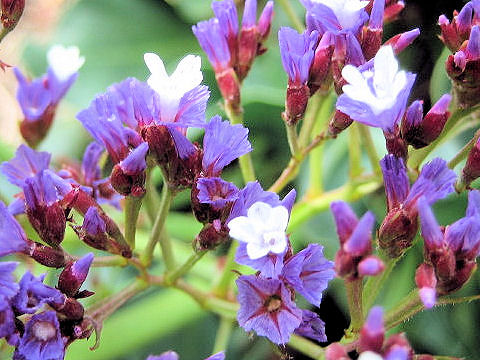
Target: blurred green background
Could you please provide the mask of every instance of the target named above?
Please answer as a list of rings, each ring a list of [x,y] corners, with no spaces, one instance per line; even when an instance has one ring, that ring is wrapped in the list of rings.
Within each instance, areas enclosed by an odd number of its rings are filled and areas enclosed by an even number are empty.
[[[223,114],[212,70],[191,32],[191,25],[212,16],[209,0],[80,0],[69,5],[43,41],[33,37],[36,28],[22,29],[26,34],[17,48],[22,68],[35,76],[41,75],[46,69],[45,53],[51,44],[77,45],[86,59],[77,81],[61,105],[51,132],[40,148],[52,152],[57,163],[66,157],[80,159],[89,137],[74,117],[77,112],[87,106],[96,94],[104,91],[111,84],[130,76],[145,80],[148,72],[142,60],[144,52],[155,52],[161,56],[170,72],[187,53],[202,55],[205,81],[212,91],[208,111],[209,117],[217,113]],[[70,347],[66,358],[70,360],[97,359],[110,360],[145,359],[148,354],[174,349],[184,359],[202,359],[211,353],[219,319],[204,312],[187,296],[177,291],[156,289],[136,298],[105,323],[100,348],[92,353],[88,349],[94,342],[79,341]],[[282,8],[276,3],[275,23],[268,43],[269,51],[256,60],[242,90],[246,126],[250,129],[250,139],[254,146],[253,158],[261,182],[266,189],[275,179],[289,160],[288,147],[280,114],[283,108],[286,79],[280,60],[276,35],[279,25],[291,25]],[[438,1],[434,9],[425,1],[409,1],[400,19],[386,28],[385,37],[420,26],[423,34],[409,50],[400,56],[404,67],[419,74],[412,98],[423,98],[426,108],[450,87],[443,71],[443,62],[447,53],[442,53],[442,45],[436,37],[439,31],[435,23],[441,12],[450,17],[454,9],[460,9],[462,1]],[[479,307],[473,303],[468,305],[448,306],[420,314],[402,327],[417,351],[478,359]],[[327,257],[333,259],[338,246],[331,215],[326,212],[315,216],[291,234],[295,247],[300,249],[311,242],[324,244]],[[174,203],[175,212],[168,218],[168,231],[177,241],[177,252],[184,258],[190,253],[190,244],[200,226],[191,218],[188,200],[190,194],[184,193]],[[392,306],[414,286],[413,276],[416,267],[421,261],[422,251],[420,242],[400,264],[378,302],[388,307]],[[339,340],[347,323],[344,292],[341,282],[334,280],[319,311],[326,324],[330,342]],[[326,189],[336,188],[347,181],[347,137],[343,134],[325,147],[324,180]],[[255,360],[280,358],[266,340],[245,334],[242,329],[235,329],[226,357],[230,360],[243,359]],[[89,283],[99,297],[110,294],[126,285],[136,275],[132,269],[96,269],[91,272]],[[440,203],[434,208],[441,224],[448,224],[463,216],[466,205],[466,197],[453,195]],[[383,189],[354,204],[358,215],[369,209],[375,211],[378,223],[383,219],[385,208]],[[210,255],[198,264],[190,279],[200,286],[207,286],[216,271],[216,258]],[[471,130],[437,150],[434,154],[449,158],[473,135]],[[2,161],[12,155],[17,138],[3,132],[0,136]],[[479,277],[475,276],[460,294],[478,294],[480,290]],[[233,165],[226,170],[225,177],[241,185],[239,170]],[[140,218],[140,243],[148,236],[149,220]],[[384,153],[384,140],[380,131],[373,131],[378,151]],[[302,194],[305,185],[302,177],[308,170],[305,165],[295,185]],[[14,194],[15,189],[0,179],[2,193]],[[32,1],[29,5],[29,15],[42,17],[35,7],[39,2]],[[69,233],[70,246],[81,254],[85,249],[74,242],[74,236]],[[290,1],[299,15],[303,16],[302,7],[298,1]],[[304,359],[299,355],[289,351],[295,359]],[[58,7],[61,1],[51,1]],[[365,168],[370,167],[365,158]],[[112,209],[114,216],[121,216]]]

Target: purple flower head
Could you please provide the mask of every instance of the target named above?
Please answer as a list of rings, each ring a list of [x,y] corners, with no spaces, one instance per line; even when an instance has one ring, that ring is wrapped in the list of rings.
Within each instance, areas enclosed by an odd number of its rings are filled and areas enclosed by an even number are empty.
[[[15,316],[11,307],[9,299],[0,292],[0,339],[9,337],[14,334],[16,330],[15,321]]]
[[[86,233],[92,236],[102,234],[106,232],[106,226],[105,222],[100,215],[97,208],[92,206],[87,211],[85,214],[84,219],[82,226]]]
[[[480,58],[480,29],[478,25],[476,25],[472,27],[470,35],[465,51],[465,53],[467,60],[474,61]]]
[[[325,332],[325,324],[320,318],[317,314],[311,311],[302,309],[302,322],[298,328],[295,331],[296,334],[313,339],[320,342],[327,342],[327,338]]]
[[[287,27],[281,27],[278,33],[278,36],[283,66],[289,77],[289,82],[292,82],[296,84],[304,84],[308,81],[309,71],[314,58],[314,52],[318,39],[318,33],[314,31],[310,33],[306,32],[302,34],[297,33],[295,30]]]
[[[302,311],[296,307],[291,298],[291,294],[280,280],[272,279],[266,279],[252,275],[248,276],[241,276],[236,281],[239,293],[237,298],[240,306],[237,316],[238,323],[247,332],[253,330],[260,336],[265,336],[271,341],[276,344],[284,344],[288,342],[295,329],[299,327],[302,321]]]
[[[328,287],[328,282],[335,277],[335,273],[333,269],[334,263],[326,259],[323,254],[323,247],[317,244],[310,244],[307,248],[301,251],[287,261],[283,267],[282,275],[291,286],[311,303],[316,306],[320,306],[323,291]]]
[[[26,235],[23,229],[14,217],[9,213],[7,208],[4,203],[0,201],[0,257],[19,252],[24,252],[28,250],[30,246],[30,242],[27,240]]]
[[[348,240],[352,233],[355,229],[358,223],[358,219],[354,212],[348,204],[342,201],[336,201],[331,203],[330,207],[336,224],[336,228],[337,234],[342,245]]]
[[[51,158],[51,154],[44,152],[38,152],[23,144],[17,148],[14,158],[7,162],[3,162],[0,166],[0,172],[7,178],[9,182],[21,188],[22,189],[26,179],[35,175],[43,170],[48,169]]]
[[[132,150],[127,157],[118,164],[125,174],[130,175],[137,175],[144,172],[147,166],[146,163],[146,156],[148,152],[149,148],[148,144],[146,142],[142,142],[139,146]]]
[[[168,351],[158,355],[152,355],[148,356],[146,360],[179,360],[179,356],[176,352],[172,351]]]
[[[50,172],[49,170],[43,170],[34,176],[26,179],[23,188],[25,196],[25,200],[28,208],[35,210],[43,206],[50,206],[58,200],[62,198],[61,194],[58,192]]]
[[[82,162],[81,167],[81,171],[85,185],[92,186],[94,182],[101,178],[101,170],[98,164],[100,157],[104,151],[104,149],[101,145],[96,142],[91,142],[87,147],[84,153]]]
[[[47,52],[47,58],[49,65],[47,74],[48,82],[48,87],[51,93],[53,104],[57,104],[71,86],[77,77],[77,72],[84,63],[85,59],[81,56],[78,48],[74,46],[66,47],[59,45],[55,45]]]
[[[19,85],[17,92],[17,99],[19,103],[26,120],[32,122],[39,120],[46,113],[47,109],[52,103],[52,99],[51,94],[45,86],[45,80],[41,78],[30,81],[27,80],[18,68],[14,68],[14,72],[17,78]]]
[[[224,168],[234,160],[252,150],[251,144],[248,140],[248,130],[240,124],[232,125],[227,121],[222,121],[221,117],[217,115],[211,119],[206,128],[203,143],[204,152],[202,161],[203,171],[210,176],[218,176]]]
[[[425,196],[428,203],[430,205],[443,198],[454,191],[454,185],[456,178],[455,172],[449,169],[445,161],[439,158],[437,158],[424,165],[416,182],[412,186],[408,195],[404,202],[405,207],[414,206],[420,196]]]
[[[233,0],[224,0],[222,1],[216,1],[212,2],[211,6],[215,15],[218,20],[220,27],[223,32],[225,38],[228,40],[232,38],[236,38],[238,34],[238,17],[237,10],[235,4]]]
[[[22,360],[26,359],[33,360],[63,360],[65,355],[65,345],[63,341],[58,320],[55,311],[47,311],[33,316],[26,324],[24,333],[17,347],[13,356],[13,360]]]
[[[336,108],[343,113],[349,115],[352,119],[367,125],[381,128],[384,132],[394,134],[398,125],[404,114],[408,98],[415,79],[415,75],[404,71],[399,71],[392,47],[384,46],[378,52],[373,61],[373,67],[365,69],[361,67],[357,68],[351,65],[346,65],[342,71],[342,76],[349,83],[343,86],[343,94],[338,98]]]
[[[32,314],[39,310],[44,304],[55,305],[62,305],[65,300],[65,296],[59,291],[42,283],[45,277],[45,274],[36,277],[28,271],[23,276],[19,282],[20,288],[18,294],[13,299],[12,303],[17,313],[24,314]]]
[[[353,256],[361,256],[371,252],[371,235],[372,229],[375,223],[375,217],[371,212],[367,212],[360,220],[351,235],[348,239],[343,245],[343,250]]]
[[[214,210],[219,210],[224,208],[228,203],[232,203],[238,198],[238,194],[239,190],[235,185],[222,179],[217,177],[211,178],[199,178],[197,182],[198,195],[197,196],[199,201],[204,204],[210,204]]]
[[[19,285],[15,281],[13,274],[13,272],[16,268],[18,264],[17,262],[0,262],[0,296],[2,296],[6,299],[9,299],[16,295],[19,289]]]
[[[374,0],[371,13],[369,19],[369,21],[368,28],[374,30],[382,30],[383,28],[383,22],[385,7],[385,1],[383,0]]]
[[[354,34],[358,34],[361,27],[365,24],[369,17],[364,8],[368,5],[369,1],[351,0],[302,0],[307,9],[307,16],[309,27],[317,30],[322,34],[328,30],[336,35],[350,32]]]
[[[76,261],[67,265],[62,272],[59,277],[58,283],[57,287],[66,295],[69,297],[75,297],[79,291],[80,288],[86,279],[91,265],[94,258],[93,253],[89,253],[84,256]]]
[[[400,206],[404,202],[408,195],[410,190],[409,181],[407,175],[407,171],[403,159],[391,154],[388,154],[379,162],[382,170],[385,189],[387,200],[387,207],[389,211]]]
[[[224,34],[224,27],[221,26],[220,20],[216,18],[213,18],[209,20],[200,22],[196,25],[192,26],[192,30],[198,41],[201,47],[206,54],[216,73],[219,73],[228,68],[230,65],[231,56],[228,44]]]

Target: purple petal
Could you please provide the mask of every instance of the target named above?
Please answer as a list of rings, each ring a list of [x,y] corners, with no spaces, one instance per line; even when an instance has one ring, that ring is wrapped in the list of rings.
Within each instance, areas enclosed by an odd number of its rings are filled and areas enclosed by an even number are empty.
[[[145,171],[146,167],[147,167],[146,162],[146,156],[149,150],[149,145],[145,142],[144,142],[131,151],[129,155],[123,160],[119,164],[122,170],[128,175],[137,175]]]
[[[214,1],[211,5],[214,13],[219,22],[221,28],[224,32],[225,37],[232,36],[236,37],[238,34],[238,19],[237,10],[235,4],[233,0],[225,0],[223,1]]]
[[[44,115],[48,107],[52,102],[52,98],[50,93],[44,85],[44,79],[41,78],[28,82],[18,68],[14,68],[14,72],[19,82],[19,86],[17,90],[17,99],[19,103],[26,120],[31,121],[35,121]]]
[[[383,0],[374,0],[369,20],[369,26],[367,26],[371,29],[377,30],[381,30],[383,27],[383,21],[385,6],[385,1]]]
[[[242,22],[242,27],[245,28],[250,28],[256,25],[257,0],[246,0],[245,2],[243,15]]]
[[[285,254],[278,254],[270,253],[267,255],[258,259],[252,259],[248,256],[246,248],[247,244],[241,241],[235,255],[235,261],[239,264],[248,266],[260,272],[263,277],[268,278],[272,278],[276,279],[282,271],[284,265],[283,260]]]
[[[241,216],[246,216],[248,209],[256,202],[264,202],[268,204],[273,207],[281,205],[278,195],[272,192],[264,191],[258,181],[247,183],[245,187],[239,192],[238,197],[233,206],[227,221],[225,222],[227,223],[232,219]]]
[[[14,334],[17,330],[15,324],[15,316],[11,307],[10,303],[7,298],[0,293],[0,339],[9,337]]]
[[[373,306],[375,307],[372,307],[368,314],[367,318],[365,322],[364,327],[367,331],[369,333],[372,335],[376,335],[383,334],[385,330],[384,326],[383,317],[383,311],[382,307],[378,306]]]
[[[180,158],[185,159],[192,155],[196,150],[195,146],[190,142],[190,140],[178,130],[172,126],[166,126],[175,144],[175,147]]]
[[[225,359],[225,355],[224,351],[222,351],[220,352],[215,354],[205,359],[206,360],[223,360]]]
[[[22,252],[28,249],[29,245],[27,241],[26,235],[23,229],[14,217],[9,213],[7,208],[4,203],[0,201],[0,257],[18,252]]]
[[[210,93],[207,86],[200,85],[186,93],[180,100],[175,122],[184,126],[201,127],[205,127],[205,113]]]
[[[91,142],[87,147],[84,153],[81,167],[81,171],[84,178],[85,184],[90,186],[93,185],[93,182],[101,178],[101,170],[98,164],[101,155],[103,154],[104,148],[96,142]]]
[[[15,281],[13,274],[18,264],[17,262],[0,262],[0,296],[2,296],[6,299],[10,299],[16,295],[19,289],[19,285]]]
[[[424,287],[420,289],[419,290],[419,294],[420,298],[426,309],[428,309],[433,308],[436,303],[436,298],[437,298],[436,294],[436,290],[433,288]]]
[[[480,241],[480,224],[477,217],[467,217],[459,220],[447,227],[445,231],[445,241],[449,246],[449,247],[455,251],[460,251],[466,253],[474,250],[474,257],[477,254]]]
[[[367,251],[371,249],[371,235],[372,229],[375,223],[375,218],[372,212],[367,212],[360,220],[348,240],[344,243],[343,247],[345,251],[349,253],[353,256],[359,256],[364,255]]]
[[[192,26],[192,30],[204,52],[205,52],[210,62],[216,71],[220,71],[228,67],[231,57],[229,48],[224,33],[222,29],[228,29],[220,25],[219,19],[214,18],[209,20],[200,22],[196,25]]]
[[[217,178],[202,178],[198,179],[197,184],[197,188],[199,192],[197,196],[198,200],[202,203],[211,204],[214,209],[218,210],[223,208],[230,202],[234,202],[238,198],[238,194],[239,190],[235,185],[220,178],[216,177]]]
[[[477,216],[477,218],[480,214],[480,191],[476,190],[470,190],[468,194],[468,206],[466,212],[466,216],[468,217],[473,216]]]
[[[424,239],[427,246],[432,249],[441,247],[443,243],[443,235],[441,231],[437,221],[428,203],[424,197],[422,197],[417,201],[417,206],[420,218],[421,228],[421,234]]]
[[[177,353],[173,351],[169,351],[165,352],[160,355],[152,355],[148,356],[146,360],[179,360],[179,357]]]
[[[336,230],[341,244],[345,243],[352,233],[356,227],[358,223],[358,219],[357,217],[348,204],[342,201],[336,201],[331,203],[330,207],[336,224]]]
[[[78,73],[73,74],[66,79],[62,80],[58,79],[53,70],[49,67],[47,71],[48,86],[48,90],[50,91],[52,102],[53,104],[57,104],[65,95],[69,89],[73,84],[76,80],[78,76]]]
[[[18,199],[14,199],[8,206],[8,211],[11,215],[16,216],[25,213],[26,209],[26,207],[25,200],[22,198],[16,198]]]
[[[106,229],[106,225],[103,219],[101,218],[97,208],[92,206],[87,211],[84,217],[84,221],[83,222],[82,227],[86,232],[88,234],[92,236],[105,233]]]
[[[325,324],[320,318],[317,314],[311,311],[302,309],[302,322],[298,328],[295,331],[296,334],[313,339],[319,342],[327,342],[327,338],[325,332]]]
[[[286,208],[290,214],[291,212],[295,202],[296,196],[296,190],[294,189],[292,189],[283,199],[280,204]]]
[[[388,211],[396,208],[405,201],[409,193],[409,182],[405,165],[403,159],[396,157],[395,155],[387,154],[380,162],[380,166],[381,166],[387,199]]]

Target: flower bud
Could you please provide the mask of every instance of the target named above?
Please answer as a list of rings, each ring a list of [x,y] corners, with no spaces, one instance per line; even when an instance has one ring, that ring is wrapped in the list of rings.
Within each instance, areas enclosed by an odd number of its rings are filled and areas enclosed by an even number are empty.
[[[236,109],[240,109],[241,104],[240,101],[240,82],[233,68],[229,67],[222,71],[215,74],[216,79],[222,96],[225,100],[232,108]]]
[[[374,0],[372,10],[371,12],[368,26],[364,27],[363,31],[362,40],[362,50],[366,60],[368,61],[374,57],[380,48],[382,43],[383,27],[383,21],[385,6],[385,0]]]
[[[326,348],[325,355],[326,360],[350,360],[350,357],[349,357],[347,352],[343,346],[339,343],[333,343]]]
[[[245,78],[257,53],[258,41],[258,35],[256,23],[256,18],[257,0],[246,0],[243,15],[242,25],[239,36],[238,45],[238,57],[236,71],[240,83]]]
[[[338,110],[336,110],[334,115],[332,119],[329,124],[328,132],[331,136],[335,137],[336,136],[342,131],[351,125],[353,121],[349,116],[345,114]]]
[[[378,234],[378,241],[380,248],[384,250],[390,258],[395,258],[401,256],[404,252],[404,251],[410,247],[418,229],[417,215],[417,211],[408,211],[403,208],[399,208],[393,210],[388,213],[381,225]]]
[[[404,139],[400,135],[400,131],[395,131],[395,133],[386,132],[384,131],[385,140],[386,142],[386,146],[388,153],[397,156],[395,157],[406,159],[408,155],[408,146]]]
[[[384,23],[389,23],[395,20],[403,9],[404,9],[405,5],[406,4],[402,1],[392,1],[391,3],[386,6],[384,16]]]
[[[85,313],[83,305],[77,300],[75,298],[67,297],[65,302],[62,306],[56,307],[55,308],[56,311],[64,315],[68,320],[72,320],[77,321],[82,319]]]
[[[469,152],[465,166],[462,171],[461,183],[468,188],[470,186],[471,182],[480,177],[480,138]]]
[[[260,43],[263,43],[267,38],[270,32],[273,15],[273,8],[274,2],[272,1],[268,1],[265,6],[260,16],[258,23],[257,28],[260,38]]]
[[[318,90],[327,91],[333,81],[331,73],[331,60],[333,55],[335,39],[334,35],[329,32],[325,32],[316,48],[313,62],[310,68],[308,85],[310,90],[310,96],[314,94]]]
[[[431,308],[435,305],[436,301],[436,289],[437,281],[434,269],[432,266],[424,263],[417,268],[415,276],[415,280],[416,284],[419,289],[419,295],[424,305],[427,309]]]
[[[359,343],[359,349],[361,352],[368,351],[372,351],[380,353],[382,348],[385,335],[385,331],[383,319],[383,309],[379,306],[375,306],[370,310],[366,320],[360,332]]]
[[[211,250],[222,243],[228,240],[229,236],[229,231],[226,225],[221,223],[220,220],[217,219],[210,223],[205,224],[201,231],[197,236],[194,241],[194,248],[198,251],[207,250]]]
[[[88,274],[89,269],[94,257],[93,253],[89,253],[78,260],[67,265],[59,276],[57,288],[69,297],[75,297],[86,278]]]
[[[67,262],[66,256],[64,252],[60,247],[54,248],[35,242],[30,252],[30,256],[36,261],[41,264],[48,267],[55,268],[60,268],[65,266]]]
[[[386,41],[384,45],[390,45],[392,46],[395,53],[395,54],[399,54],[401,52],[408,46],[413,43],[413,42],[420,34],[420,30],[417,28],[412,30],[399,34],[396,35],[387,41]]]
[[[285,110],[282,114],[283,119],[290,127],[298,123],[298,122],[303,116],[306,110],[306,109],[310,95],[310,91],[307,85],[303,84],[295,84],[289,81],[287,88],[286,98],[285,103]]]
[[[363,259],[358,265],[358,272],[360,276],[375,276],[381,273],[385,269],[385,265],[384,264],[378,257],[372,255]]]
[[[460,47],[462,45],[463,41],[459,34],[457,29],[455,16],[451,24],[446,15],[440,15],[438,20],[438,24],[441,29],[441,34],[440,38],[443,43],[453,52],[457,51]]]
[[[23,12],[25,5],[25,0],[1,0],[1,20],[3,27],[9,31],[13,30],[17,24]]]

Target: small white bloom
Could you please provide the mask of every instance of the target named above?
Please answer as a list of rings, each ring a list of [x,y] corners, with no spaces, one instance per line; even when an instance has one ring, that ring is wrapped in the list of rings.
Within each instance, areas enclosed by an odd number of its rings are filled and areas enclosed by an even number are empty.
[[[288,224],[289,214],[287,209],[283,206],[273,207],[266,203],[262,202],[256,202],[247,210],[247,216],[242,216],[232,219],[228,224],[230,231],[229,233],[231,237],[239,241],[247,243],[247,254],[252,259],[257,259],[266,255],[270,252],[278,254],[283,253],[287,246],[287,237],[285,232]]]
[[[151,74],[147,81],[151,88],[155,90],[160,96],[161,105],[160,103],[162,121],[173,122],[177,113],[179,104],[182,97],[189,91],[193,89],[200,84],[203,79],[203,75],[201,71],[201,59],[199,56],[189,55],[185,56],[179,63],[176,69],[171,76],[168,75],[163,62],[159,56],[153,53],[145,53],[144,58],[145,62]]]
[[[358,358],[358,360],[383,360],[383,357],[376,353],[371,351],[364,351],[366,352],[362,352]]]
[[[53,45],[49,50],[47,54],[47,61],[50,67],[59,81],[66,81],[70,77],[77,72],[84,63],[86,58],[80,56],[80,52],[78,47],[74,46],[65,47],[61,45]]]
[[[367,104],[375,115],[378,115],[384,111],[393,107],[397,102],[397,97],[404,89],[407,84],[407,75],[405,71],[399,71],[399,65],[394,55],[392,46],[383,46],[377,53],[374,59],[374,66],[373,71],[369,70],[361,72],[359,69],[351,65],[345,66],[342,71],[342,76],[349,83],[342,88],[345,94],[352,99]]]
[[[314,2],[322,4],[330,8],[334,13],[343,29],[351,29],[357,24],[360,19],[360,15],[362,10],[369,4],[369,1],[353,0],[313,0]]]

